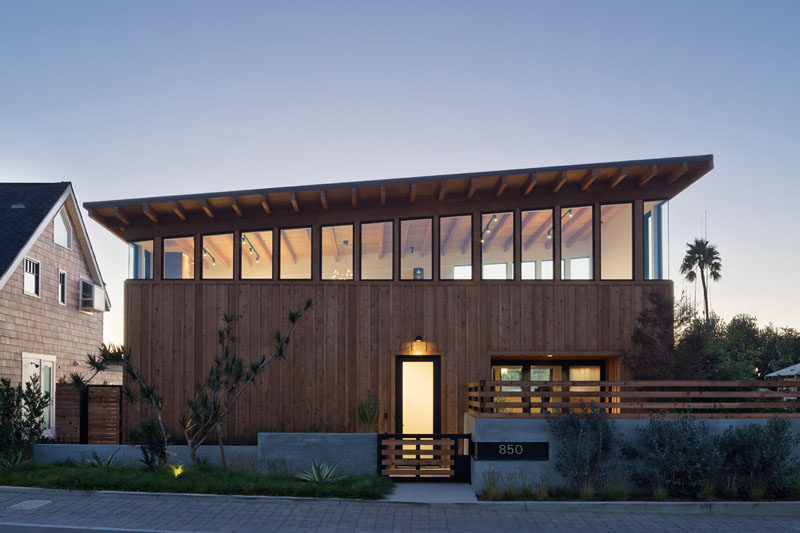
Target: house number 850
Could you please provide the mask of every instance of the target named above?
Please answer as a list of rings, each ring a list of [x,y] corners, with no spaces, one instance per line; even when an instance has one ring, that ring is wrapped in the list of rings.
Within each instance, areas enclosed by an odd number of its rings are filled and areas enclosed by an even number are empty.
[[[523,444],[499,444],[499,454],[504,455],[522,455],[523,451]]]

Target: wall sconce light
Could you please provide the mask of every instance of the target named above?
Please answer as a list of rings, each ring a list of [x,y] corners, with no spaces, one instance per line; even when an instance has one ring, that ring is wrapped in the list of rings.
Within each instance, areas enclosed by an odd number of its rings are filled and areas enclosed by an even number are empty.
[[[413,346],[412,350],[414,355],[424,355],[424,344],[423,340],[421,336],[417,336],[414,341],[412,345]]]

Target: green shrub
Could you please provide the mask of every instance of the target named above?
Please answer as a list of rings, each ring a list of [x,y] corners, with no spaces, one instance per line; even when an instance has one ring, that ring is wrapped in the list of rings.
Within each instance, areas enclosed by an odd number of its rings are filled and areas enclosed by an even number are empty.
[[[501,499],[501,476],[499,472],[491,471],[487,472],[484,472],[483,476],[482,495],[485,499],[492,501],[497,501]]]
[[[653,491],[653,496],[654,500],[662,502],[667,500],[669,495],[667,489],[660,485],[656,485]]]
[[[601,494],[601,499],[610,501],[623,500],[627,499],[627,490],[625,478],[617,476],[607,483]]]
[[[550,486],[548,478],[541,478],[536,495],[536,499],[540,501],[544,501],[550,499]]]
[[[688,414],[683,414],[678,419],[668,420],[663,417],[651,417],[647,425],[639,429],[644,450],[644,470],[633,470],[632,476],[636,482],[643,486],[659,487],[664,489],[669,496],[697,498],[702,495],[704,482],[717,472],[721,460],[715,441],[709,434],[708,423],[697,420]]]
[[[613,421],[609,420],[605,413],[592,402],[589,406],[565,416],[548,418],[548,423],[551,432],[558,441],[558,449],[555,466],[558,472],[569,481],[575,491],[585,492],[586,484],[592,484],[592,488],[604,486],[617,456],[617,446],[619,438]]]
[[[737,495],[751,497],[764,491],[764,496],[775,498],[786,496],[791,492],[793,486],[798,480],[798,464],[792,453],[796,438],[791,435],[789,420],[776,418],[768,421],[765,425],[753,423],[738,427],[729,427],[719,439],[719,445],[726,473],[740,480]]]
[[[33,444],[41,441],[44,424],[43,414],[49,403],[49,398],[41,393],[38,376],[33,376],[23,389],[22,384],[12,387],[9,379],[0,377],[0,458],[9,463],[21,461],[23,456],[30,454]]]

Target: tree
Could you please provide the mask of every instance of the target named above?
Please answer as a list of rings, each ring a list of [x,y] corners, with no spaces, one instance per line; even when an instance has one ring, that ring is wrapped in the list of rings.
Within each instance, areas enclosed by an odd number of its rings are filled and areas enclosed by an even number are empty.
[[[233,316],[226,314],[223,317],[224,326],[218,331],[218,342],[220,350],[204,382],[197,384],[195,395],[187,401],[189,413],[181,416],[180,422],[185,434],[192,462],[196,465],[198,460],[197,450],[216,429],[220,448],[222,467],[226,467],[224,452],[221,436],[221,424],[243,392],[252,384],[257,376],[285,357],[286,349],[296,323],[312,305],[310,299],[305,302],[302,308],[296,311],[290,311],[288,317],[289,325],[285,335],[279,329],[275,335],[276,347],[270,355],[263,355],[249,364],[246,370],[244,361],[232,351],[232,345],[237,340],[232,332]]]
[[[718,281],[721,277],[721,270],[722,266],[720,256],[715,245],[710,244],[706,239],[695,239],[693,243],[687,243],[687,250],[680,268],[680,273],[684,275],[686,280],[693,282],[696,280],[698,270],[703,290],[705,319],[709,321],[708,286],[708,280]]]
[[[49,405],[50,399],[47,395],[42,394],[39,382],[39,377],[34,375],[25,385],[24,390],[21,383],[14,387],[8,378],[0,378],[0,462],[13,462],[16,458],[20,458],[31,451],[32,445],[41,439],[45,422],[43,417],[45,409]]]
[[[634,347],[632,351],[626,353],[625,357],[628,361],[628,365],[636,379],[669,379],[673,377],[674,318],[672,305],[668,298],[660,291],[652,291],[646,294],[647,303],[644,309],[638,314],[636,323],[631,338]]]

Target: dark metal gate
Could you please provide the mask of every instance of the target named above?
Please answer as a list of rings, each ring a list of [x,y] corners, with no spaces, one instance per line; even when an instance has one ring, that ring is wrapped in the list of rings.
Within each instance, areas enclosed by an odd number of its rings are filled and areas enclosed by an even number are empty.
[[[394,434],[386,433],[378,435],[378,473],[398,481],[413,481],[470,482],[469,434]]]

